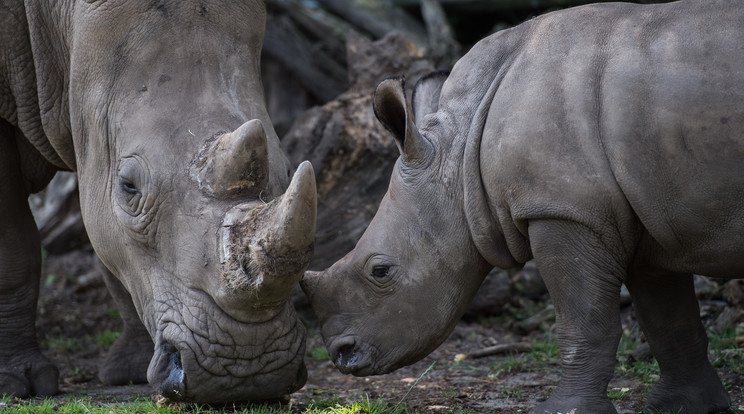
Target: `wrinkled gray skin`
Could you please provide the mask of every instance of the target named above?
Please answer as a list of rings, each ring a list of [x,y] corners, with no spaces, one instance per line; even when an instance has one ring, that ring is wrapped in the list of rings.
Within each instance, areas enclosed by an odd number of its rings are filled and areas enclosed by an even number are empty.
[[[385,196],[374,219],[352,252],[324,272],[307,272],[302,284],[322,322],[322,333],[332,358],[340,371],[361,376],[386,373],[424,357],[447,337],[491,266],[508,268],[535,258],[557,309],[556,326],[563,376],[552,396],[531,413],[616,413],[606,393],[621,332],[619,313],[620,286],[625,282],[633,297],[636,315],[661,368],[661,378],[649,393],[648,405],[686,414],[712,412],[729,407],[729,399],[706,355],[707,341],[693,289],[691,273],[734,279],[744,274],[744,11],[739,0],[713,0],[654,5],[609,4],[585,6],[545,15],[484,39],[458,62],[442,87],[442,77],[430,77],[418,86],[413,101],[417,126],[404,98],[401,79],[387,79],[377,88],[374,106],[379,119],[393,132],[401,152]]]
[[[28,1],[11,0],[0,5],[0,305],[0,394],[47,395],[57,392],[57,369],[39,353],[34,325],[40,270],[40,240],[26,201],[29,193],[42,189],[58,168],[78,173],[82,216],[94,249],[116,278],[107,281],[127,323],[139,323],[127,328],[103,370],[116,383],[146,377],[161,394],[173,400],[222,401],[272,398],[297,390],[307,379],[303,361],[305,332],[287,298],[301,277],[312,254],[316,199],[312,166],[302,163],[290,182],[289,167],[267,114],[259,74],[259,56],[264,33],[265,5],[259,1]],[[137,362],[153,355],[148,367]]]

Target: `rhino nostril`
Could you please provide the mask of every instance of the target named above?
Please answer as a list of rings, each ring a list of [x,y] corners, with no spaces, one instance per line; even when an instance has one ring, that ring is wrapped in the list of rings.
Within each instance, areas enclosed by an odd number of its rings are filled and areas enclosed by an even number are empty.
[[[345,345],[339,348],[337,353],[336,360],[336,365],[341,372],[347,374],[355,372],[358,368],[359,360],[360,360],[359,353],[355,350],[355,346],[352,344],[350,345]]]
[[[174,346],[166,342],[162,347],[162,351],[166,355],[168,359],[167,376],[160,386],[159,390],[161,395],[173,401],[183,401],[185,398],[185,378],[180,353]]]

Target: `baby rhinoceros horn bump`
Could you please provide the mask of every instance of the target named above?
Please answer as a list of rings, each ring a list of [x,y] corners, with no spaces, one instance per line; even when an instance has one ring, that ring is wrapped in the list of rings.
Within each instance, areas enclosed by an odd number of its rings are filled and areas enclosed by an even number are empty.
[[[248,121],[232,132],[220,135],[216,139],[208,141],[197,156],[192,166],[192,175],[197,181],[201,189],[211,195],[224,197],[236,195],[249,196],[255,196],[267,188],[269,171],[268,158],[268,145],[265,131],[260,120],[254,119]]]
[[[263,206],[252,209],[241,220],[235,221],[234,214],[226,216],[222,255],[226,288],[252,292],[257,302],[272,303],[286,299],[294,286],[298,284],[312,257],[317,205],[317,194],[313,169],[307,160],[299,166],[287,190],[283,195]]]

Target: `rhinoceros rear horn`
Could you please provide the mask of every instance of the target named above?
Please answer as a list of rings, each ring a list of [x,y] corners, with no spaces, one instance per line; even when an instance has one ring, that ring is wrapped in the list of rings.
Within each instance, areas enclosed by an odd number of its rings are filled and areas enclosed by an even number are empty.
[[[205,147],[197,157],[192,168],[192,174],[197,180],[202,189],[213,196],[256,196],[267,188],[269,172],[268,159],[268,151],[266,133],[260,120],[255,119],[246,122],[234,131],[220,136],[215,140],[208,142]]]
[[[373,108],[376,116],[386,129],[392,133],[405,163],[420,165],[429,163],[434,151],[432,144],[420,134],[416,126],[412,111],[405,94],[405,82],[403,76],[388,78],[382,81],[376,89],[373,101]]]

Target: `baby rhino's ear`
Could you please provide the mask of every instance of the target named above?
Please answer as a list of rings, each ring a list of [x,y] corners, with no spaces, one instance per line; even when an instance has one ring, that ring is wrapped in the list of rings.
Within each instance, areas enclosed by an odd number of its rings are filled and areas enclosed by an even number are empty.
[[[405,96],[404,85],[404,77],[386,78],[379,84],[375,92],[373,103],[373,108],[376,116],[383,126],[393,134],[397,145],[405,163],[424,164],[433,156],[433,148],[431,143],[420,134],[415,124],[412,112]]]
[[[415,121],[417,127],[420,127],[424,116],[433,113],[437,112],[439,104],[440,95],[444,82],[448,79],[449,71],[436,71],[421,77],[414,87],[411,100],[411,103]]]

